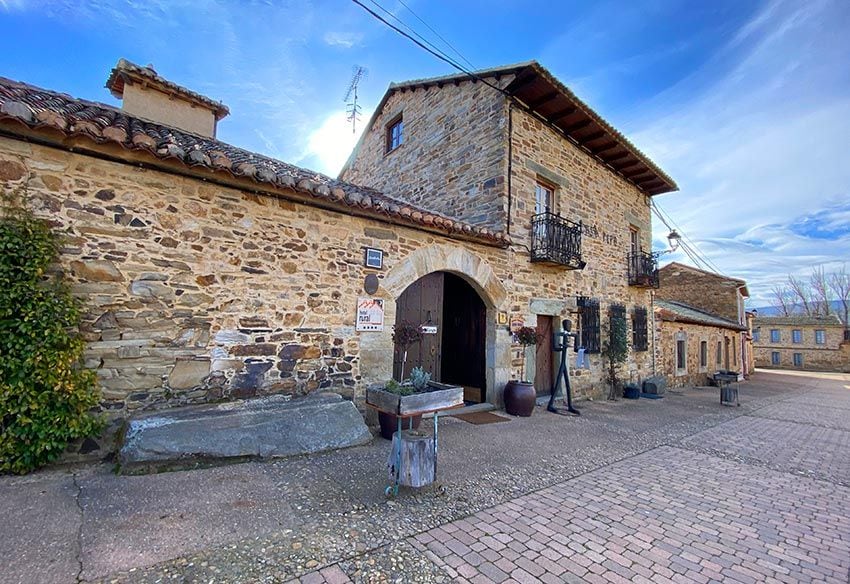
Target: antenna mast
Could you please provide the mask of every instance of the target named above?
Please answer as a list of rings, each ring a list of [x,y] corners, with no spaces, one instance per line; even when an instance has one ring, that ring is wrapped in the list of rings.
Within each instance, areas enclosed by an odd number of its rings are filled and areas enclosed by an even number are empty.
[[[352,134],[356,133],[356,123],[360,120],[361,108],[358,102],[358,86],[360,82],[367,74],[367,69],[356,64],[353,68],[353,75],[344,99],[347,105],[346,109],[347,117],[347,121],[351,123],[352,127]]]

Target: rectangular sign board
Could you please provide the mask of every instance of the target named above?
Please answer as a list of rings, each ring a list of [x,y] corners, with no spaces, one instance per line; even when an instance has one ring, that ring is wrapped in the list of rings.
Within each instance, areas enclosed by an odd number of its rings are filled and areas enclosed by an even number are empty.
[[[384,299],[360,297],[357,302],[356,331],[362,332],[367,331],[383,331],[384,327]]]

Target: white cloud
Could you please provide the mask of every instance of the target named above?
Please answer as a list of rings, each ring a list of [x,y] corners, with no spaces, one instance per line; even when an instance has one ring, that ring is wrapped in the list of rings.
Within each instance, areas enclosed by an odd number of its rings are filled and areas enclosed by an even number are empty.
[[[329,45],[345,48],[351,48],[361,43],[363,38],[363,34],[354,32],[335,32],[331,31],[326,33],[323,38],[324,42]]]
[[[838,224],[848,211],[835,203],[850,200],[850,167],[847,163],[846,137],[850,134],[850,97],[847,90],[846,55],[850,49],[850,38],[842,32],[850,22],[841,2],[816,1],[804,3],[774,2],[766,6],[717,55],[728,62],[725,74],[713,81],[699,70],[643,108],[645,130],[634,136],[635,141],[677,180],[683,192],[657,198],[659,202],[713,263],[728,275],[746,278],[756,299],[766,299],[773,284],[784,279],[788,273],[807,276],[815,265],[833,266],[850,256],[850,242],[847,237],[810,237],[799,231],[799,222],[815,216],[825,229]],[[653,226],[660,235],[668,232],[660,222]]]

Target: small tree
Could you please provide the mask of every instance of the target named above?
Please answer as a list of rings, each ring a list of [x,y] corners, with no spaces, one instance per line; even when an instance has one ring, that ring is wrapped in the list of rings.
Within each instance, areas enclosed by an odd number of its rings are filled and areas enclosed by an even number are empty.
[[[530,381],[525,379],[525,364],[528,346],[536,345],[539,341],[540,336],[534,328],[530,327],[520,327],[515,334],[516,341],[522,346],[522,354],[520,380],[526,383]]]
[[[6,195],[0,217],[0,472],[26,473],[56,459],[71,441],[91,435],[101,429],[101,420],[89,411],[99,403],[94,373],[81,368],[80,363],[85,343],[78,334],[79,314],[77,302],[63,282],[60,272],[49,270],[59,256],[56,238],[47,224],[16,204],[14,198]]]
[[[608,379],[610,386],[608,398],[613,400],[617,398],[617,392],[619,384],[618,371],[619,367],[627,361],[629,348],[628,339],[628,330],[625,315],[625,307],[618,305],[612,305],[609,314],[608,338],[603,343],[601,354],[608,359]]]
[[[408,350],[410,346],[421,341],[422,335],[420,328],[405,321],[395,324],[392,338],[394,343],[402,352],[402,362],[398,381],[401,382],[404,378],[404,372]]]

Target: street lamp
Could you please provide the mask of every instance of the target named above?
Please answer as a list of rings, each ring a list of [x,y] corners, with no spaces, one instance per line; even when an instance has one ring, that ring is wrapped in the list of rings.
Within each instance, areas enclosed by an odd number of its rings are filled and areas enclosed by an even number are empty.
[[[669,244],[671,252],[675,252],[678,248],[681,240],[681,237],[674,228],[668,235],[667,237]]]

